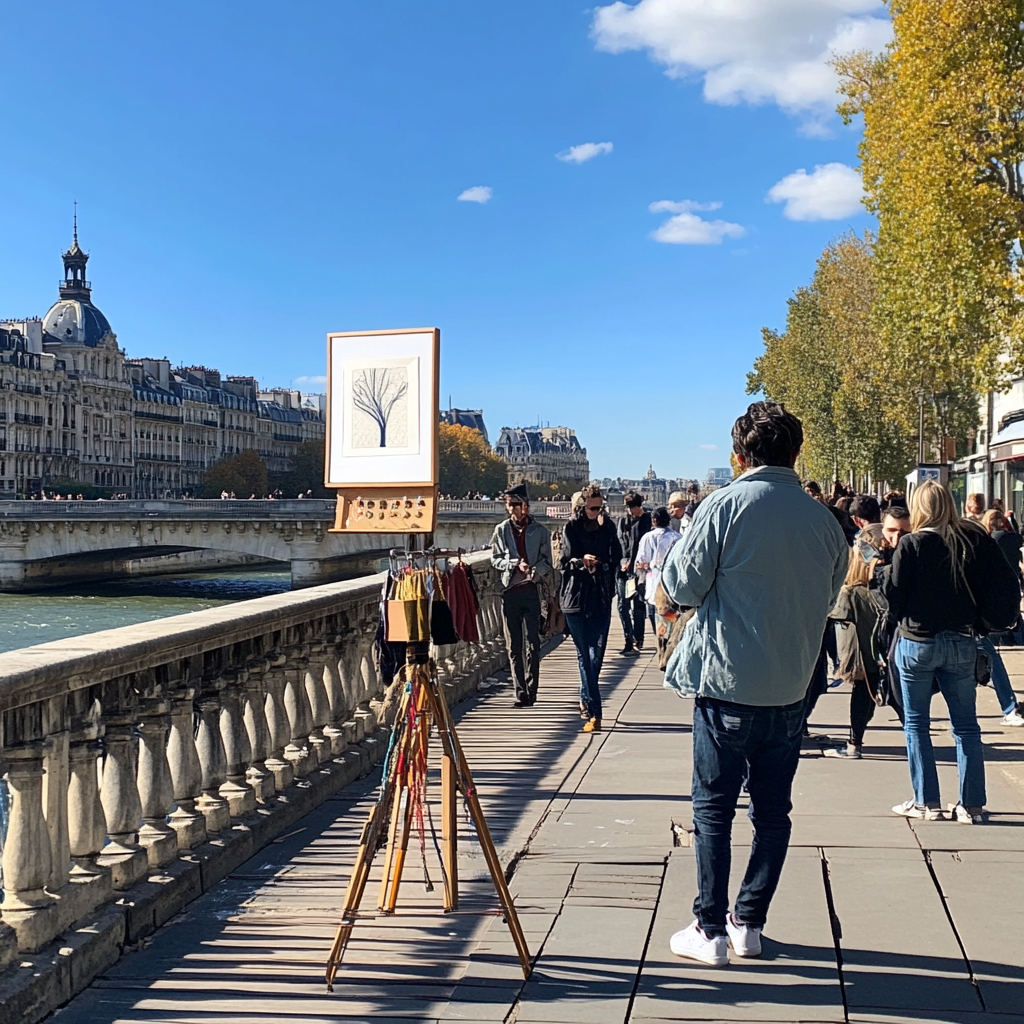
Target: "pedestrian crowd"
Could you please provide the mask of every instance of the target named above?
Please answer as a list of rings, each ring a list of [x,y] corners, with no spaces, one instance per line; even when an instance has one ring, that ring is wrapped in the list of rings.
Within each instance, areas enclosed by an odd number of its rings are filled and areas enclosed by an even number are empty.
[[[789,847],[792,784],[804,742],[821,742],[826,756],[860,760],[869,724],[878,706],[892,707],[904,728],[912,796],[891,808],[896,815],[972,825],[985,821],[985,761],[976,708],[977,686],[992,685],[1007,727],[1024,727],[1024,717],[997,647],[1022,643],[1023,538],[1012,511],[978,493],[967,496],[961,516],[948,486],[932,481],[878,498],[834,482],[829,495],[813,479],[802,484],[794,468],[804,439],[800,421],[777,403],[757,402],[734,423],[732,449],[741,475],[709,495],[673,493],[665,506],[647,510],[642,493],[626,492],[621,517],[613,519],[598,484],[578,491],[553,556],[550,532],[531,517],[525,483],[505,492],[506,519],[493,533],[491,558],[498,573],[517,708],[532,708],[538,697],[541,635],[565,628],[578,654],[583,732],[600,732],[602,712],[600,680],[614,603],[624,634],[623,658],[653,651],[670,690],[694,699],[692,800],[698,884],[693,923],[671,936],[672,952],[717,967],[728,962],[728,948],[741,958],[761,954],[760,938]],[[957,754],[958,796],[943,807],[930,731],[931,703],[935,693],[946,703]],[[821,693],[844,682],[850,686],[849,729],[845,742],[809,735],[808,720]],[[730,910],[728,897],[732,822],[741,791],[747,793],[755,839],[738,897]]]

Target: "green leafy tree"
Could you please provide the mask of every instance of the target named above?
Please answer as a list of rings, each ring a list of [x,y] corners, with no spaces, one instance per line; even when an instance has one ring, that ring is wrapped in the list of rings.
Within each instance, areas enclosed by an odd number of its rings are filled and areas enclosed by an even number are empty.
[[[504,491],[508,485],[508,465],[493,452],[480,432],[471,427],[441,423],[439,427],[440,492],[459,496],[476,491],[494,496]]]
[[[224,458],[213,464],[204,475],[201,497],[219,497],[223,491],[232,492],[239,498],[247,498],[253,493],[259,498],[265,497],[268,492],[268,474],[266,462],[253,450],[247,450],[237,455]]]
[[[289,472],[281,474],[272,474],[270,478],[270,489],[278,488],[289,498],[311,490],[314,497],[323,498],[333,497],[335,493],[324,486],[325,444],[324,440],[308,440],[297,446],[291,458]]]

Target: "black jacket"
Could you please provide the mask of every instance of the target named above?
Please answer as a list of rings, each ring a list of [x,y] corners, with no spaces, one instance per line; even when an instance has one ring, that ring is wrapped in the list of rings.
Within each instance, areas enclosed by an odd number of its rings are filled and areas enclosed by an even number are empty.
[[[984,632],[983,611],[995,601],[1004,605],[1019,600],[1019,589],[1016,578],[995,542],[981,528],[969,530],[966,535],[971,549],[962,576],[954,574],[948,549],[939,535],[929,531],[915,532],[902,537],[897,547],[890,573],[883,585],[883,594],[889,605],[889,611],[899,622],[900,635],[913,640],[926,640],[943,631],[970,632],[973,628]]]
[[[610,609],[615,578],[623,553],[614,524],[607,519],[593,531],[586,531],[581,521],[573,519],[564,528],[559,565],[561,576],[559,603],[564,613],[596,614]],[[595,573],[582,567],[582,558],[586,553],[595,556],[600,563]]]
[[[617,566],[619,577],[625,578],[632,575],[641,538],[652,529],[652,518],[649,512],[645,511],[635,519],[630,512],[620,519],[618,525],[618,536],[622,553],[621,558],[629,558],[628,568],[623,570]]]
[[[1010,565],[1018,579],[1019,583],[1023,582],[1021,563],[1021,553],[1024,546],[1024,538],[1019,534],[1012,531],[994,531],[991,535]]]

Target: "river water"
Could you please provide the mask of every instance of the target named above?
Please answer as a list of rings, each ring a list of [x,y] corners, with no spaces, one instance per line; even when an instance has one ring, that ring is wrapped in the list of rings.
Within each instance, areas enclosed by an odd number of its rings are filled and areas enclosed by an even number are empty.
[[[290,590],[290,572],[282,571],[227,571],[119,580],[115,582],[79,585],[66,591],[52,590],[37,594],[0,594],[0,653],[50,641],[184,613]]]

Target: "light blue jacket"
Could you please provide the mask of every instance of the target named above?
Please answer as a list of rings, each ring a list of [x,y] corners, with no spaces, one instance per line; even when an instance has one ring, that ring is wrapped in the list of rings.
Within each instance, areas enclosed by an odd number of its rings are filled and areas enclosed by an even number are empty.
[[[828,509],[805,493],[794,470],[782,467],[756,467],[700,502],[691,525],[667,556],[661,579],[670,600],[695,609],[666,668],[665,685],[685,696],[702,695],[750,706],[785,706],[804,698],[820,649],[826,621],[847,572],[850,550],[838,522]]]

